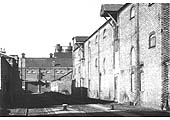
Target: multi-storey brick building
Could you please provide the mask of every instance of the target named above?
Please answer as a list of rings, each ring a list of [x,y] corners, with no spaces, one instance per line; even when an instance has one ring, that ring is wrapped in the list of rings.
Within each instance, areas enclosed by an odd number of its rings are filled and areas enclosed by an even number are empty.
[[[160,4],[148,3],[139,3],[135,4],[126,4],[122,6],[119,10],[111,12],[117,14],[117,16],[113,15],[117,21],[118,30],[119,50],[120,69],[118,83],[118,96],[119,102],[130,102],[135,104],[139,104],[144,106],[151,107],[160,108],[163,104],[167,104],[164,106],[168,106],[169,97],[169,93],[170,93],[168,84],[169,84],[168,72],[169,66],[168,68],[169,56],[169,26],[170,22],[169,17],[170,12],[169,9],[170,7],[168,3]],[[113,8],[115,5],[112,5]]]
[[[111,80],[111,78],[114,78],[115,73],[115,63],[117,63],[117,59],[116,61],[114,55],[114,48],[113,44],[114,40],[114,32],[113,32],[115,28],[112,24],[110,19],[105,23],[98,29],[88,38],[84,44],[85,48],[85,55],[86,77],[86,85],[88,88],[88,96],[94,98],[98,98],[102,99],[111,100],[116,99],[116,94],[115,97],[113,91],[114,87],[114,81]]]
[[[84,50],[84,43],[88,37],[86,36],[75,36],[77,37],[73,37],[73,56],[72,54],[73,62],[73,69],[72,86],[72,95],[77,95],[82,97],[86,97],[87,95],[87,87],[84,86],[85,82],[85,77],[86,79],[85,72],[85,67]]]
[[[68,76],[72,76],[71,75],[70,71],[72,71],[72,47],[70,43],[69,46],[66,46],[64,47],[59,44],[57,44],[55,49],[54,56],[51,52],[49,58],[29,58],[25,57],[25,54],[23,54],[20,62],[21,79],[23,80],[23,89],[25,86],[25,90],[28,91],[35,93],[38,93],[50,91],[62,92],[63,90],[68,91],[71,93],[71,78],[66,80],[68,81],[66,83],[65,79],[66,77],[63,78],[62,76],[65,76],[65,74],[70,73]],[[69,87],[65,87],[65,84],[67,83]],[[59,80],[61,76],[62,79],[62,81]],[[55,83],[57,82],[55,81],[61,81],[59,82]],[[62,85],[59,84],[61,83]]]
[[[109,78],[113,78],[116,77],[117,71],[114,69],[118,69],[118,55],[116,50],[114,46],[114,38],[115,34],[114,29],[116,29],[112,23],[111,19],[110,19],[99,28],[91,35],[87,38],[86,38],[82,41],[80,40],[82,40],[80,36],[73,39],[73,41],[76,41],[78,46],[73,50],[74,68],[74,79],[77,87],[84,88],[84,90],[88,88],[88,97],[95,98],[97,98],[109,100],[115,100],[117,99],[117,95],[113,93],[114,86],[116,86],[116,84]],[[82,92],[81,90],[80,93]]]
[[[107,22],[103,25],[86,40],[84,44],[85,56],[85,82],[84,86],[88,89],[88,97],[112,100],[116,100],[120,103],[129,103],[135,105],[139,105],[161,109],[168,108],[170,100],[169,94],[170,92],[169,63],[170,51],[169,47],[170,41],[170,35],[169,31],[170,27],[170,21],[169,17],[170,15],[170,7],[169,3],[129,3],[124,5],[116,4],[109,4],[102,5],[101,10],[101,17],[106,18]],[[105,27],[109,32],[105,37]],[[108,21],[108,17],[110,18]]]

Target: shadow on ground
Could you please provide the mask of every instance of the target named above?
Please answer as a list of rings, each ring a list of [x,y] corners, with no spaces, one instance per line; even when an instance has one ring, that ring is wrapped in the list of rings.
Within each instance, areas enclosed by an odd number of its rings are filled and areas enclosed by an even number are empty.
[[[84,97],[83,98],[81,97],[69,95],[67,95],[55,92],[46,92],[48,93],[38,94],[28,94],[16,97],[16,100],[15,105],[11,106],[11,108],[39,108],[50,107],[56,105],[68,104],[71,105],[88,104],[95,104],[100,103],[102,104],[114,102],[112,101],[105,101],[103,100],[95,99]]]

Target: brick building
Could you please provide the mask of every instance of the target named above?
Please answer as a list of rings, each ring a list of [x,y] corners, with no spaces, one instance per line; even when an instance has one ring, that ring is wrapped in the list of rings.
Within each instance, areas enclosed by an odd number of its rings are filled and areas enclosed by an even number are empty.
[[[114,41],[114,35],[115,37],[114,28],[115,30],[114,23],[113,25],[111,19],[110,19],[106,22],[100,27],[91,35],[87,38],[85,38],[80,44],[81,37],[75,37],[73,41],[77,41],[74,43],[80,45],[74,49],[73,48],[73,53],[74,57],[73,58],[74,62],[73,66],[74,66],[73,74],[76,85],[78,87],[86,89],[88,88],[88,92],[87,90],[88,97],[101,99],[110,100],[115,100],[117,99],[117,95],[113,93],[114,86],[117,85],[109,78],[114,78],[114,75],[116,78],[117,71],[114,69],[117,69],[118,65],[118,55],[116,50],[115,52]]]
[[[20,61],[20,68],[21,74],[20,76],[23,81],[23,88],[28,92],[34,93],[38,93],[50,91],[55,91],[60,92],[63,90],[61,89],[66,89],[70,94],[71,89],[71,79],[68,78],[70,77],[64,77],[63,79],[62,75],[63,76],[71,71],[72,71],[72,47],[70,43],[69,46],[60,46],[60,44],[57,44],[55,49],[54,56],[51,52],[49,58],[26,58],[24,53]],[[56,84],[57,83],[53,81],[58,81],[61,76],[62,78],[62,79],[63,80]],[[67,83],[70,83],[70,85],[67,85],[67,87],[63,86],[66,84],[65,79],[67,79]],[[68,76],[71,76],[71,74],[68,74]],[[60,86],[59,88],[57,87]]]
[[[84,86],[88,89],[88,96],[93,98],[97,98],[109,100],[114,100],[120,103],[126,103],[134,105],[139,105],[143,106],[156,108],[161,109],[168,108],[170,100],[169,94],[170,92],[169,68],[170,46],[170,35],[169,31],[170,27],[170,19],[169,21],[170,10],[169,12],[170,7],[169,3],[129,3],[124,5],[116,4],[108,4],[102,5],[100,15],[106,19],[106,23],[103,25],[86,40],[84,44],[85,60],[85,82]],[[108,33],[104,32],[108,29]]]
[[[85,73],[85,67],[84,50],[84,43],[88,37],[86,36],[75,36],[77,37],[73,37],[73,56],[72,54],[73,60],[73,69],[72,86],[72,95],[77,95],[82,97],[86,97],[87,95],[87,87],[84,86],[85,78],[86,78]]]
[[[86,73],[86,85],[88,88],[88,96],[93,98],[97,98],[101,99],[110,100],[116,99],[116,95],[115,97],[113,91],[114,86],[114,82],[109,78],[114,78],[115,67],[115,63],[117,63],[117,60],[114,59],[114,48],[113,44],[114,40],[114,34],[113,30],[115,29],[114,26],[111,25],[111,19],[110,19],[99,28],[88,38],[84,44],[85,48],[85,63],[86,69],[85,67]]]
[[[119,58],[120,62],[119,66],[120,68],[118,82],[118,101],[123,103],[128,102],[132,103],[136,105],[138,104],[144,106],[157,108],[161,108],[163,103],[165,108],[168,106],[169,96],[169,83],[168,72],[169,66],[168,68],[169,54],[169,20],[169,8],[170,8],[169,4],[144,3],[136,4],[126,4],[122,6],[119,10],[113,10],[112,19],[116,19],[117,23],[118,30],[119,50]],[[112,5],[113,8],[116,5]],[[106,13],[110,13],[107,10]],[[115,16],[116,12],[118,14]]]
[[[22,83],[19,77],[18,64],[18,57],[16,56],[9,56],[3,53],[0,53],[0,107],[6,105],[4,106],[14,105],[16,101],[15,100],[15,99],[17,96],[22,94]]]

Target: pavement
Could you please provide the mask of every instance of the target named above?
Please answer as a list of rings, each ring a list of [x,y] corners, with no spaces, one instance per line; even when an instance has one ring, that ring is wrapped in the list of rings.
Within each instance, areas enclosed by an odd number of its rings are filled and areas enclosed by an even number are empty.
[[[103,109],[103,110],[108,111],[113,113],[113,112],[121,116],[130,117],[142,117],[140,116],[149,117],[170,117],[170,111],[163,111],[156,109],[144,107],[138,106],[132,106],[125,104],[121,104],[113,103],[111,104],[92,104],[88,105],[90,106]],[[112,105],[115,107],[110,106]]]
[[[10,109],[10,116],[52,116],[68,117],[72,116],[75,117],[79,116],[84,117],[106,117],[170,117],[170,113],[166,112],[168,111],[163,111],[152,109],[141,107],[135,106],[131,106],[120,104],[114,104],[114,109],[111,109],[111,104],[83,104],[79,105],[68,105],[67,109],[64,110],[62,105],[57,105],[49,107],[39,108],[24,108]]]
[[[139,117],[143,116],[150,117],[159,117],[170,116],[170,112],[147,108],[139,106],[132,106],[124,104],[120,104],[112,102],[105,101],[88,98],[78,98],[74,96],[65,95],[57,93],[47,93],[43,94],[35,94],[24,96],[22,96],[18,97],[17,102],[13,107],[9,108],[10,112],[9,116],[65,116],[87,116],[95,117],[93,116],[119,117]],[[68,104],[67,109],[63,109],[62,103],[63,104]]]

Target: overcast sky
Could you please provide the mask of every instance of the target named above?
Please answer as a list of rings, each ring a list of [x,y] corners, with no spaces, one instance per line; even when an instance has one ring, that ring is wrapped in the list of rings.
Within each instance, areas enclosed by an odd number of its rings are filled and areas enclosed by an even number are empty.
[[[66,46],[72,41],[72,37],[81,35],[85,36],[89,36],[96,30],[105,22],[104,18],[100,17],[100,12],[101,4],[105,4],[124,3],[128,1],[104,0],[0,0],[0,48],[5,48],[8,55],[13,54],[21,56],[22,51],[26,54],[26,57],[49,57],[49,53],[54,53],[54,45],[59,44]]]

